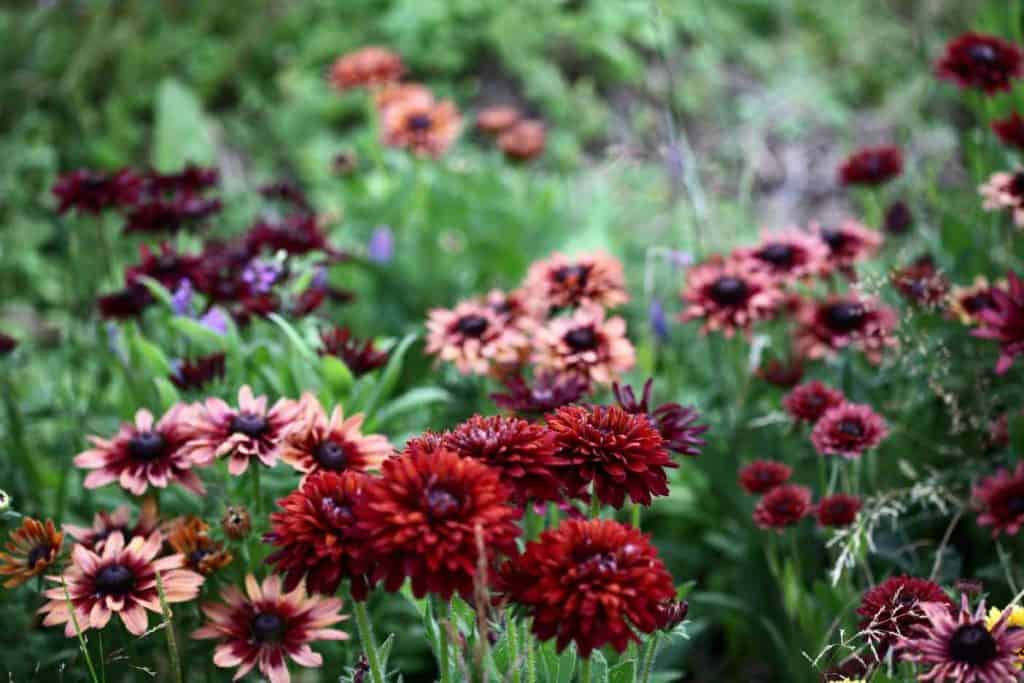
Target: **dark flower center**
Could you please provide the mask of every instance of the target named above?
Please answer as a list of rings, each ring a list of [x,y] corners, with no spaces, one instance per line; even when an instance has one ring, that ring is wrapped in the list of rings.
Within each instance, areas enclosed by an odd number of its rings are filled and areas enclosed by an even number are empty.
[[[425,131],[430,129],[433,124],[429,115],[424,113],[410,115],[407,121],[409,128],[414,131]]]
[[[735,306],[744,302],[748,294],[748,287],[745,281],[739,278],[731,276],[723,276],[714,282],[710,289],[710,296],[717,303],[724,306]]]
[[[756,253],[756,257],[778,267],[788,268],[793,265],[795,258],[795,251],[791,244],[779,243],[770,243]]]
[[[590,267],[583,265],[577,264],[575,265],[562,267],[556,270],[553,276],[556,282],[563,284],[570,282],[574,283],[581,288],[586,286],[590,271]]]
[[[982,43],[977,43],[972,45],[968,49],[968,54],[971,60],[977,64],[986,65],[995,63],[997,55],[995,49],[990,45]]]
[[[822,239],[833,253],[842,250],[846,243],[847,239],[846,235],[840,231],[826,228],[821,230],[820,234]]]
[[[488,327],[488,320],[483,316],[474,314],[461,317],[456,324],[457,331],[464,336],[468,337],[479,338],[485,333]]]
[[[275,613],[265,612],[260,612],[253,619],[250,626],[252,638],[259,643],[276,643],[281,641],[286,632],[286,623],[284,619]]]
[[[975,313],[984,310],[991,310],[996,308],[995,301],[990,292],[982,292],[966,297],[962,302],[964,309],[969,313]]]
[[[847,418],[842,420],[841,420],[837,426],[837,430],[842,434],[857,439],[862,438],[864,434],[864,426],[860,420],[853,418]]]
[[[138,432],[130,439],[128,447],[131,455],[133,459],[149,462],[157,459],[164,455],[167,444],[165,439],[159,432],[153,431]]]
[[[211,552],[208,548],[197,548],[188,555],[188,562],[191,567],[198,567],[204,558],[211,554]]]
[[[584,351],[596,349],[598,345],[598,339],[593,327],[581,327],[569,331],[564,337],[564,341],[575,351]]]
[[[849,503],[845,501],[831,501],[826,508],[826,513],[833,516],[845,516],[850,511],[851,507]]]
[[[1024,495],[1013,495],[1008,498],[1006,502],[1006,508],[1009,513],[1015,516],[1018,516],[1024,514]]]
[[[317,445],[313,450],[313,456],[323,469],[338,471],[345,469],[348,462],[348,457],[344,446],[334,441],[326,441]]]
[[[42,560],[44,561],[48,558],[51,551],[51,545],[43,543],[32,548],[27,558],[27,566],[30,568],[34,568],[37,563]]]
[[[948,647],[949,656],[955,661],[966,663],[975,667],[982,667],[997,657],[998,649],[996,641],[985,627],[979,624],[967,624],[957,629],[950,639]]]
[[[586,558],[580,565],[585,569],[593,572],[602,573],[611,573],[617,571],[617,562],[614,555],[607,553],[598,553]]]
[[[351,525],[355,519],[351,507],[330,497],[326,497],[321,500],[320,507],[321,512],[330,522],[335,527],[340,529]]]
[[[773,511],[776,515],[786,517],[796,515],[798,511],[798,507],[795,501],[787,499],[783,500],[780,500],[775,503],[773,507]]]
[[[121,596],[130,592],[135,584],[135,577],[130,568],[120,564],[111,564],[100,570],[95,579],[95,589],[98,594]]]
[[[459,499],[451,493],[443,489],[437,488],[430,488],[426,493],[426,499],[427,511],[432,519],[444,519],[454,514],[459,508]]]
[[[231,419],[230,427],[231,433],[240,433],[254,439],[259,438],[267,432],[269,425],[264,417],[253,413],[243,412],[236,415]]]
[[[1011,194],[1016,197],[1024,197],[1024,172],[1019,172],[1014,174],[1009,184],[1008,189]]]
[[[759,481],[764,482],[770,482],[775,480],[776,476],[774,471],[768,468],[756,468],[754,471],[754,478]]]
[[[861,327],[867,314],[864,308],[860,303],[840,302],[827,307],[825,314],[826,322],[831,329],[841,332],[851,332]]]

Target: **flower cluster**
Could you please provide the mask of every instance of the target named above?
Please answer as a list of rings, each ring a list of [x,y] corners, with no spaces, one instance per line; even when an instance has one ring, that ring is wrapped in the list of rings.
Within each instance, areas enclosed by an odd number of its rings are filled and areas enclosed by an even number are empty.
[[[494,136],[497,145],[509,160],[527,161],[543,154],[547,137],[545,125],[537,120],[525,118],[517,108],[506,106],[492,106],[479,111],[476,118],[476,127],[483,133],[489,136]]]

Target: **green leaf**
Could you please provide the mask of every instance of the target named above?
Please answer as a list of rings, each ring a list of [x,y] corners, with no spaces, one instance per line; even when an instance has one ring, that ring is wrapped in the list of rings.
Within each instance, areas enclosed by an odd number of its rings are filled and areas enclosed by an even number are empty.
[[[163,351],[157,346],[143,337],[136,328],[131,333],[127,335],[133,356],[140,364],[147,374],[152,376],[163,377],[171,373],[171,365]]]
[[[608,683],[634,683],[636,674],[636,664],[634,660],[630,660],[620,663],[611,668],[608,673]]]
[[[312,362],[315,361],[316,355],[297,330],[287,321],[276,313],[272,313],[267,317],[281,329],[305,360]]]
[[[173,298],[171,292],[159,282],[147,276],[139,276],[138,281],[142,283],[152,295],[169,309],[173,309]]]
[[[415,342],[418,336],[415,332],[403,338],[390,353],[390,359],[382,374],[376,391],[367,406],[366,413],[371,416],[379,404],[390,395],[400,376],[405,354],[410,346]]]
[[[221,335],[198,322],[190,318],[182,316],[177,316],[171,319],[171,326],[186,336],[189,340],[198,344],[208,350],[223,350],[225,346],[225,340]]]
[[[335,356],[325,355],[320,358],[320,372],[335,401],[340,402],[342,398],[348,395],[354,383],[354,377],[344,362]]]
[[[173,405],[180,400],[180,395],[176,387],[165,377],[156,377],[154,380],[162,409],[166,411]]]
[[[209,164],[215,160],[215,149],[211,128],[204,115],[200,100],[193,91],[174,78],[167,78],[160,84],[156,96],[154,141],[153,146],[153,165],[160,172],[171,172],[180,170],[186,163]]]
[[[377,429],[398,417],[431,404],[450,401],[450,394],[439,387],[427,386],[412,389],[384,406],[375,414],[368,424]]]

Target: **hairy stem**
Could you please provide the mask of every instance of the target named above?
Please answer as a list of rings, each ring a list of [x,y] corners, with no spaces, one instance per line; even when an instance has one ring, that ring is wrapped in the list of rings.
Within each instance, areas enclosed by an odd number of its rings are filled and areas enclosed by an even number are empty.
[[[359,635],[369,666],[372,683],[384,683],[385,678],[367,609],[364,601],[354,601],[354,607]]]

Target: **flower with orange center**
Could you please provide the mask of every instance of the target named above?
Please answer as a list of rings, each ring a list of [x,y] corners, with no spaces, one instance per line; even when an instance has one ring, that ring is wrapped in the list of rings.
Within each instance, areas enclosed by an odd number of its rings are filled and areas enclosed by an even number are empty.
[[[487,107],[479,111],[476,117],[476,124],[478,129],[484,133],[493,134],[499,133],[513,126],[521,120],[521,114],[516,108],[509,106],[500,106],[495,106]]]
[[[810,437],[815,450],[821,455],[837,455],[851,459],[859,457],[863,452],[876,447],[889,433],[886,421],[867,404],[844,403],[826,411],[815,424]]]
[[[496,368],[516,366],[520,363],[527,341],[522,333],[505,322],[497,313],[487,306],[471,301],[460,302],[454,309],[431,309],[426,325],[428,330],[425,353],[437,355],[442,361],[452,362],[462,374],[486,375]]]
[[[669,495],[666,468],[677,467],[668,452],[664,439],[644,415],[628,413],[616,406],[566,406],[546,418],[549,429],[554,432],[558,454],[567,465],[559,469],[570,496],[585,497],[587,485],[593,485],[592,493],[603,503],[622,508],[627,494],[634,503],[650,505],[653,496]]]
[[[846,348],[858,349],[873,363],[880,363],[884,349],[899,346],[894,334],[898,320],[896,312],[875,298],[853,293],[841,296],[833,295],[822,301],[805,301],[800,304],[796,314],[798,325],[795,342],[798,353],[808,358],[815,359],[833,355]]]
[[[689,269],[686,276],[686,285],[681,297],[687,306],[679,318],[684,322],[699,319],[703,321],[701,332],[723,331],[726,337],[731,337],[737,329],[748,333],[753,323],[772,316],[783,302],[783,294],[771,277],[738,262],[726,260],[717,256]]]
[[[499,472],[489,466],[446,449],[431,452],[408,451],[383,463],[382,476],[368,484],[362,505],[356,508],[358,531],[366,536],[365,547],[377,563],[372,575],[375,581],[383,581],[386,591],[395,592],[410,578],[414,596],[421,598],[430,592],[448,601],[456,592],[469,602],[473,599],[475,581],[482,566],[494,567],[499,557],[515,554],[520,528],[517,523],[523,512],[509,504],[510,490],[501,482]],[[487,556],[480,557],[481,547]]]
[[[1007,284],[1003,281],[992,286],[984,276],[979,275],[974,280],[970,286],[953,286],[947,298],[947,311],[964,325],[975,325],[978,321],[977,314],[984,310],[995,310],[997,306],[991,291],[996,288],[1005,290]]]
[[[532,618],[532,631],[541,641],[556,638],[556,650],[561,651],[574,641],[581,657],[589,657],[592,651],[610,643],[618,652],[624,652],[630,642],[640,642],[636,632],[651,634],[665,623],[664,606],[676,597],[672,578],[647,537],[635,528],[610,520],[566,520],[553,530],[544,532],[538,540],[528,543],[523,554],[503,565],[499,583],[502,591],[513,603],[524,607]]]
[[[225,549],[223,544],[209,537],[209,527],[202,519],[189,515],[169,525],[166,541],[175,553],[183,555],[187,567],[204,575],[210,575],[227,566],[234,560],[232,554]]]
[[[201,608],[209,622],[192,633],[193,639],[210,639],[219,641],[214,651],[213,663],[222,668],[239,667],[232,679],[239,680],[255,667],[272,683],[289,683],[291,679],[287,666],[287,658],[304,667],[320,667],[323,663],[323,657],[312,650],[309,644],[318,641],[340,641],[349,639],[346,633],[329,627],[346,619],[340,612],[342,602],[339,598],[307,597],[301,584],[289,592],[282,592],[281,578],[269,575],[260,585],[251,573],[245,579],[245,594],[234,586],[226,587],[220,595],[224,603],[204,603]]]
[[[626,336],[626,321],[617,316],[605,320],[605,309],[595,306],[580,307],[570,315],[552,319],[545,325],[536,325],[533,339],[535,344],[533,359],[541,373],[549,371],[561,374],[577,375],[596,384],[609,384],[617,380],[620,374],[631,369],[635,363],[635,349]]]
[[[1024,228],[1024,170],[1017,170],[1013,172],[998,172],[992,175],[987,182],[979,187],[979,192],[983,199],[983,209],[990,211],[1005,211],[1011,213],[1016,228]]]
[[[52,520],[47,520],[45,524],[37,520],[25,517],[20,527],[11,532],[9,539],[5,546],[7,553],[0,553],[0,576],[10,576],[3,584],[7,589],[24,584],[32,577],[39,575],[55,562],[60,553],[63,540],[63,533],[57,531]]]
[[[434,100],[433,93],[425,86],[418,83],[392,83],[379,88],[374,94],[374,104],[379,112],[384,112],[399,103],[416,102],[428,107]]]
[[[238,392],[238,408],[233,408],[220,398],[209,398],[193,413],[192,426],[192,438],[186,448],[198,465],[208,465],[217,458],[229,456],[228,470],[234,476],[240,476],[246,471],[251,461],[255,459],[267,467],[272,467],[277,463],[281,442],[285,431],[298,419],[304,408],[298,401],[281,399],[268,409],[266,396],[254,397],[249,385],[244,385]]]
[[[355,600],[365,600],[368,593],[368,574],[372,562],[364,551],[363,540],[355,530],[355,510],[368,480],[364,473],[352,470],[340,472],[321,471],[307,477],[299,489],[278,501],[279,510],[270,515],[271,530],[263,538],[264,542],[279,548],[265,560],[284,576],[284,590],[292,590],[304,580],[309,592],[327,595],[335,594],[342,580],[350,578],[351,592]]]
[[[333,86],[342,91],[358,87],[379,86],[397,81],[402,75],[405,69],[401,57],[389,49],[378,46],[367,46],[338,58],[331,67],[330,80]]]
[[[135,524],[131,524],[132,512],[128,506],[120,506],[111,513],[101,511],[96,513],[91,527],[81,527],[67,524],[63,524],[63,531],[88,549],[97,553],[101,552],[106,541],[113,532],[120,532],[124,538],[129,540],[136,536],[147,537],[159,527],[159,515],[156,502],[152,497],[147,497],[141,504],[138,519]]]
[[[741,262],[752,271],[765,274],[782,284],[793,284],[799,281],[828,274],[830,268],[828,247],[812,234],[798,229],[790,229],[778,231],[762,231],[760,242],[753,247],[738,249],[733,254],[733,259]]]
[[[855,220],[847,220],[837,227],[823,227],[812,223],[811,228],[829,249],[829,264],[852,279],[855,275],[854,267],[857,262],[869,259],[875,255],[884,241],[884,235],[867,227]]]
[[[363,435],[361,429],[365,416],[361,413],[345,418],[341,406],[336,406],[329,417],[324,409],[312,395],[307,394],[302,398],[308,407],[301,419],[290,428],[282,442],[281,459],[297,470],[307,475],[322,470],[339,472],[347,470],[365,471],[378,468],[383,460],[394,452],[385,435]]]
[[[592,304],[609,308],[615,307],[630,301],[626,290],[622,264],[616,259],[602,252],[587,253],[571,257],[556,252],[546,259],[533,262],[528,271],[524,288],[535,303],[535,309],[546,312],[555,309],[588,305]]]
[[[517,123],[501,132],[497,141],[499,147],[509,159],[524,161],[532,159],[542,154],[545,148],[546,140],[546,129],[543,123],[533,120],[525,120]]]
[[[94,447],[76,456],[73,462],[77,467],[92,470],[86,477],[83,484],[86,489],[96,488],[115,481],[135,496],[142,496],[149,486],[164,488],[171,483],[176,483],[197,494],[203,494],[205,490],[199,478],[191,469],[194,462],[186,446],[190,439],[194,408],[182,404],[176,404],[156,423],[152,414],[144,409],[137,411],[134,423],[123,423],[118,433],[109,440],[94,436],[89,439]]]
[[[440,158],[457,139],[461,128],[461,117],[457,108],[451,101],[428,102],[416,96],[397,100],[386,108],[381,110],[382,144],[393,147],[407,148],[419,155]]]
[[[131,635],[140,636],[148,629],[147,609],[160,614],[161,607],[157,584],[158,572],[165,600],[171,604],[193,600],[204,580],[200,574],[184,568],[184,557],[178,554],[155,559],[163,546],[160,532],[154,532],[147,539],[136,535],[126,546],[121,532],[115,532],[108,538],[101,555],[76,544],[72,551],[72,562],[61,576],[48,576],[48,580],[62,584],[43,593],[50,600],[38,611],[44,615],[43,624],[49,626],[64,624],[66,637],[76,637],[75,621],[81,631],[104,628],[113,614],[117,614]],[[74,611],[74,620],[69,607],[69,599]]]

